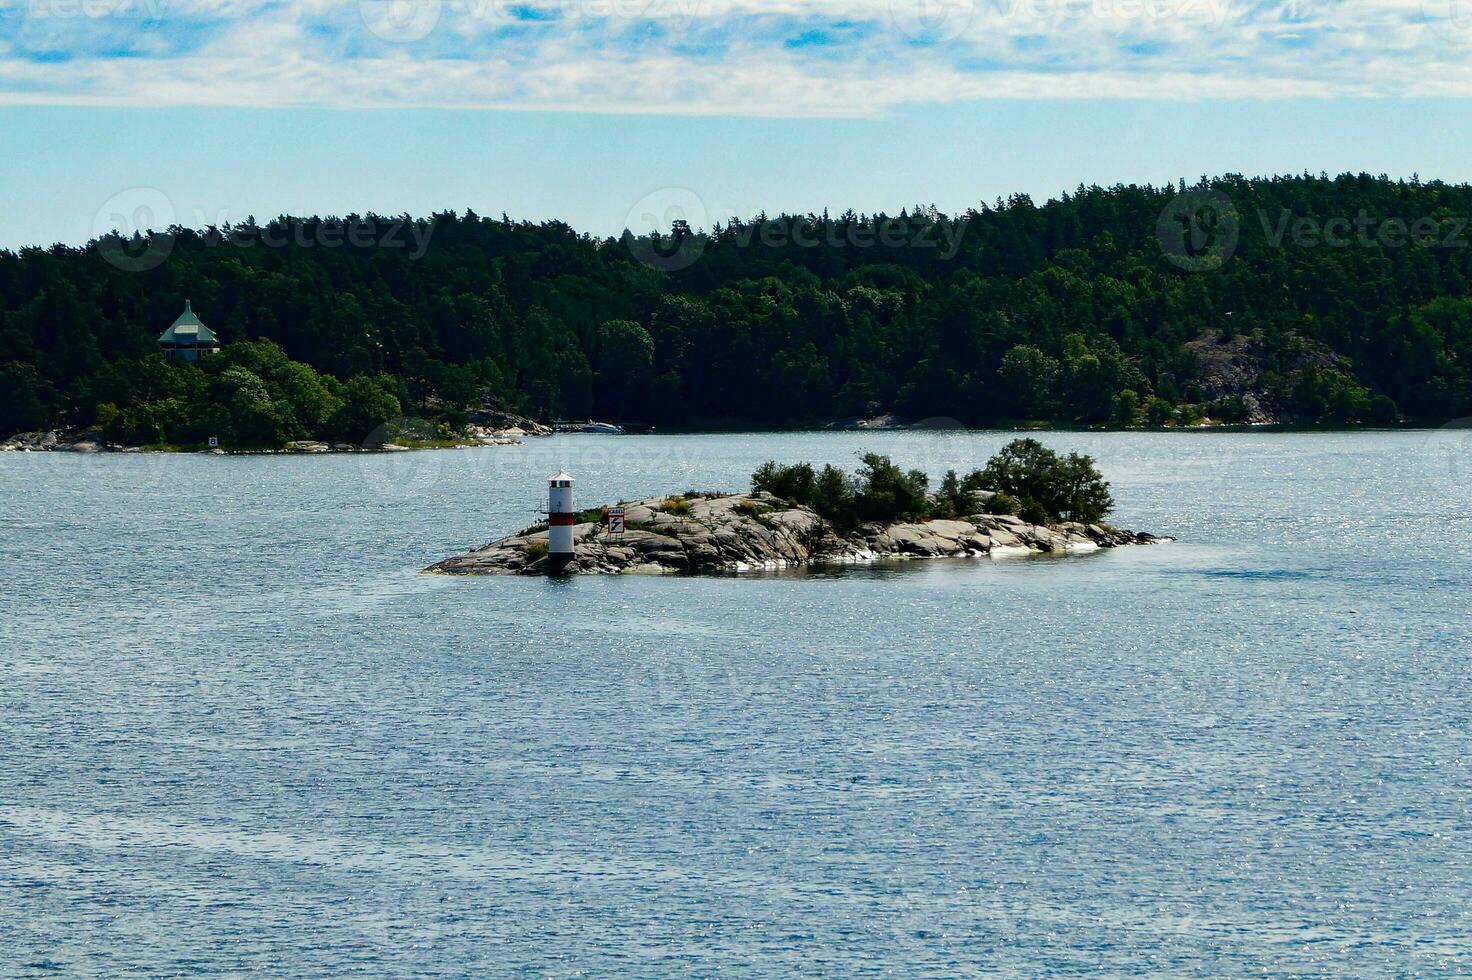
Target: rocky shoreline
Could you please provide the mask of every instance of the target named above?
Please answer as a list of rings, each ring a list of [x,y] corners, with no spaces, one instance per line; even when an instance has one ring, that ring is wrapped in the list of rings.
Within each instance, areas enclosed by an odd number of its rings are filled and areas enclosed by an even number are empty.
[[[308,440],[292,441],[277,449],[232,450],[219,448],[199,450],[206,453],[223,454],[307,454],[411,451],[420,448],[470,448],[484,446],[520,445],[524,438],[554,435],[553,427],[520,416],[494,410],[471,410],[464,441],[451,446],[428,446],[403,445],[391,440],[379,442],[367,441],[362,444]],[[127,453],[188,451],[174,448],[154,449],[116,444],[106,441],[100,425],[76,429],[63,429],[18,433],[0,442],[0,452],[74,452],[83,453],[120,452]]]
[[[624,504],[627,530],[623,535],[610,535],[599,522],[579,523],[574,529],[576,555],[561,568],[546,557],[547,528],[537,525],[467,553],[440,561],[425,571],[453,575],[643,574],[722,573],[812,565],[865,563],[879,560],[950,557],[1003,557],[1042,553],[1084,552],[1129,545],[1163,542],[1173,539],[1098,525],[1067,523],[1046,527],[1028,524],[1017,517],[977,514],[954,520],[933,520],[917,523],[864,524],[848,535],[838,535],[826,520],[807,507],[795,507],[768,493],[706,494],[669,498],[651,498]]]

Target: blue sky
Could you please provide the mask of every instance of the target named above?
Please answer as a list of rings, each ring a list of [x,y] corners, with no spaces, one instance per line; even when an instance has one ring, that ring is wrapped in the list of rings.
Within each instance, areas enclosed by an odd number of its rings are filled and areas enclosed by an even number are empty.
[[[1205,173],[1363,170],[1459,180],[1472,178],[1472,0],[1251,3],[1220,0],[621,0],[0,0],[0,247],[82,241],[113,226],[176,222],[193,225],[293,213],[467,209],[531,218],[557,217],[600,235],[679,213],[699,224],[764,210],[888,209],[927,202],[949,211],[1021,190],[1042,199],[1085,182],[1163,181]]]

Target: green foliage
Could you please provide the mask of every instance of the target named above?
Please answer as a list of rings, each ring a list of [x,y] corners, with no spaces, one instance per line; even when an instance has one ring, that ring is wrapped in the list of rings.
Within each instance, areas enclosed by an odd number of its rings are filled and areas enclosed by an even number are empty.
[[[361,440],[386,419],[484,404],[544,416],[630,418],[664,427],[783,426],[893,410],[913,418],[948,415],[972,426],[1026,418],[1079,424],[1124,423],[1133,392],[1149,425],[1226,415],[1200,393],[1223,390],[1201,346],[1251,345],[1234,367],[1267,412],[1294,422],[1439,421],[1472,414],[1472,248],[1362,244],[1341,248],[1272,239],[1252,216],[1284,214],[1319,225],[1365,213],[1376,221],[1433,218],[1451,235],[1451,216],[1472,213],[1472,186],[1350,175],[1253,179],[1230,174],[1200,186],[1229,196],[1243,223],[1233,256],[1209,274],[1184,272],[1163,255],[1155,225],[1177,187],[1086,187],[1041,205],[1022,195],[951,218],[934,214],[762,217],[699,233],[700,259],[677,272],[651,270],[625,242],[582,235],[560,222],[530,223],[451,212],[433,216],[428,248],[301,247],[322,240],[322,218],[284,218],[249,233],[283,247],[236,248],[212,233],[180,230],[165,265],[142,275],[101,262],[96,245],[0,252],[0,432],[97,421],[99,404],[118,407],[109,429],[152,430],[184,443],[214,433],[236,444],[305,436]],[[199,366],[164,364],[154,339],[188,297],[226,345]],[[911,246],[852,248],[881,234]],[[182,415],[157,410],[172,399]]]
[[[1250,420],[1251,412],[1243,397],[1236,395],[1216,399],[1206,406],[1206,414],[1211,418],[1218,421],[1228,423],[1242,423]]]
[[[233,448],[261,448],[278,446],[304,433],[291,416],[289,405],[281,398],[273,397],[276,393],[255,373],[243,366],[230,366],[215,376],[210,385],[209,400],[204,417],[209,421],[209,432],[220,435]],[[192,420],[186,416],[180,418],[177,424],[187,432]]]
[[[1021,505],[1020,516],[1030,523],[1055,523],[1061,520],[1096,523],[1112,510],[1113,502],[1108,483],[1103,480],[1091,458],[1074,453],[1062,458],[1035,439],[1016,439],[990,459],[981,474],[981,483],[988,489],[1007,494]]]
[[[770,493],[779,498],[807,505],[816,499],[817,477],[815,470],[810,464],[781,465],[772,460],[760,465],[752,476],[753,491]]]
[[[14,432],[41,429],[53,420],[55,412],[50,408],[58,399],[52,384],[42,377],[34,364],[13,362],[0,365],[0,439]]]
[[[458,438],[466,434],[469,423],[468,413],[462,408],[450,408],[442,411],[439,423],[447,435]]]
[[[1055,411],[1053,394],[1059,371],[1058,361],[1032,345],[1018,345],[1010,349],[1002,359],[998,374],[1011,405],[1015,408],[1020,418],[1047,418]]]
[[[752,500],[741,500],[733,508],[736,512],[746,517],[754,519],[770,512],[772,508],[761,504]]]
[[[522,549],[525,560],[529,564],[545,558],[549,552],[550,545],[546,539],[530,540]]]
[[[655,357],[654,341],[648,330],[639,323],[624,318],[604,322],[597,330],[597,379],[596,397],[600,405],[618,407],[615,411],[602,413],[617,419],[625,419],[631,408],[636,415],[648,409],[641,399],[651,380]]]
[[[104,437],[110,442],[124,445],[147,446],[171,443],[184,406],[176,399],[165,400],[134,405],[122,410],[105,413],[108,417],[103,430]]]
[[[685,497],[677,495],[665,498],[658,506],[659,511],[676,516],[688,516],[691,512],[691,505]]]
[[[397,398],[384,389],[398,387],[391,377],[356,378],[345,385],[303,363],[290,360],[275,342],[261,340],[228,345],[221,353],[198,364],[168,362],[156,354],[146,356],[133,366],[134,395],[121,405],[106,401],[97,407],[95,415],[109,441],[129,445],[198,445],[215,436],[230,449],[274,448],[292,440],[310,438],[346,438],[359,443],[368,432],[399,415]]]
[[[1003,491],[996,491],[986,503],[985,510],[986,514],[1001,516],[1018,516],[1021,511],[1021,506],[1015,498]]]
[[[392,380],[383,376],[358,375],[343,385],[341,405],[327,422],[327,432],[336,440],[366,445],[384,443],[380,427],[401,416],[401,403],[390,391]]]
[[[936,499],[932,509],[936,516],[949,518],[965,514],[969,508],[968,492],[964,487],[961,479],[954,470],[948,470],[944,476],[936,494]]]
[[[861,468],[857,476],[858,488],[854,494],[856,511],[860,522],[871,521],[920,520],[930,516],[931,508],[927,497],[928,477],[920,470],[902,471],[889,457],[867,452],[861,458]]]
[[[971,494],[979,489],[992,492],[984,507],[991,514],[1019,514],[1031,523],[1053,524],[1063,520],[1097,523],[1112,509],[1114,500],[1091,458],[1074,453],[1062,458],[1033,439],[1018,439],[992,457],[984,469],[974,470],[962,479],[955,471],[947,471],[936,494],[928,494],[928,476],[919,470],[904,471],[888,457],[872,453],[863,454],[859,471],[851,476],[829,465],[816,475],[810,464],[763,463],[753,475],[753,490],[771,492],[816,511],[844,534],[864,522],[920,521],[975,513]]]
[[[1041,500],[1050,515],[1067,520],[1088,523],[1098,523],[1114,509],[1114,502],[1109,486],[1097,469],[1092,458],[1076,453],[1071,453],[1059,461],[1053,472],[1052,493]]]
[[[1048,511],[1040,502],[1035,499],[1028,497],[1022,502],[1019,513],[1020,518],[1027,523],[1035,525],[1046,525],[1055,522],[1057,518]]]
[[[1339,371],[1310,365],[1303,372],[1293,392],[1293,400],[1301,412],[1310,417],[1335,422],[1349,422],[1362,421],[1370,417],[1371,405],[1370,392]]]
[[[1140,396],[1132,389],[1123,389],[1114,396],[1111,411],[1111,421],[1120,426],[1134,426],[1138,421],[1141,410],[1141,403]]]
[[[1172,417],[1175,424],[1183,426],[1199,425],[1204,419],[1201,407],[1194,404],[1183,404],[1175,409]]]
[[[794,504],[811,507],[843,533],[866,521],[892,521],[904,518],[923,519],[931,515],[932,508],[926,497],[927,477],[918,471],[903,472],[887,457],[871,453],[863,455],[861,471],[853,477],[830,465],[817,472],[809,463],[785,465],[770,461],[759,467],[752,477],[753,490],[771,493]]]
[[[827,465],[818,473],[814,490],[813,505],[821,514],[831,515],[830,519],[842,531],[846,531],[857,525],[860,513],[857,498],[858,491],[843,471],[831,465]]]
[[[1174,413],[1174,408],[1170,402],[1160,397],[1152,396],[1145,403],[1145,415],[1147,423],[1152,426],[1159,427],[1165,426],[1172,420]]]

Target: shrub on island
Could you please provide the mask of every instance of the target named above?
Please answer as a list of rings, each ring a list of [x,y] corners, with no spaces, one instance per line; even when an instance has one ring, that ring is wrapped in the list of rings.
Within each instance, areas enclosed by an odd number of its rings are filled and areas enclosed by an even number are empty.
[[[1048,525],[1068,521],[1092,524],[1101,521],[1114,507],[1108,485],[1090,457],[1074,453],[1062,457],[1032,438],[1014,440],[989,460],[985,466],[962,477],[949,470],[935,493],[929,491],[929,477],[921,470],[904,471],[888,457],[873,453],[863,454],[859,471],[851,475],[830,465],[818,471],[809,463],[786,465],[768,461],[752,473],[752,488],[813,509],[843,534],[866,522],[920,521],[979,513],[1014,514],[1031,524]]]
[[[658,507],[659,511],[675,516],[689,516],[691,512],[691,507],[685,495],[676,495],[664,499]]]

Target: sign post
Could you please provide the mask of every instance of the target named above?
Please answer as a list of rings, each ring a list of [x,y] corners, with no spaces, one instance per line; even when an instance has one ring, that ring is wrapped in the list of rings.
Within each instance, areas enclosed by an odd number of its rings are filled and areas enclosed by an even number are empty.
[[[613,535],[620,535],[624,533],[626,524],[625,519],[625,510],[621,507],[609,507],[607,514],[607,533]]]

